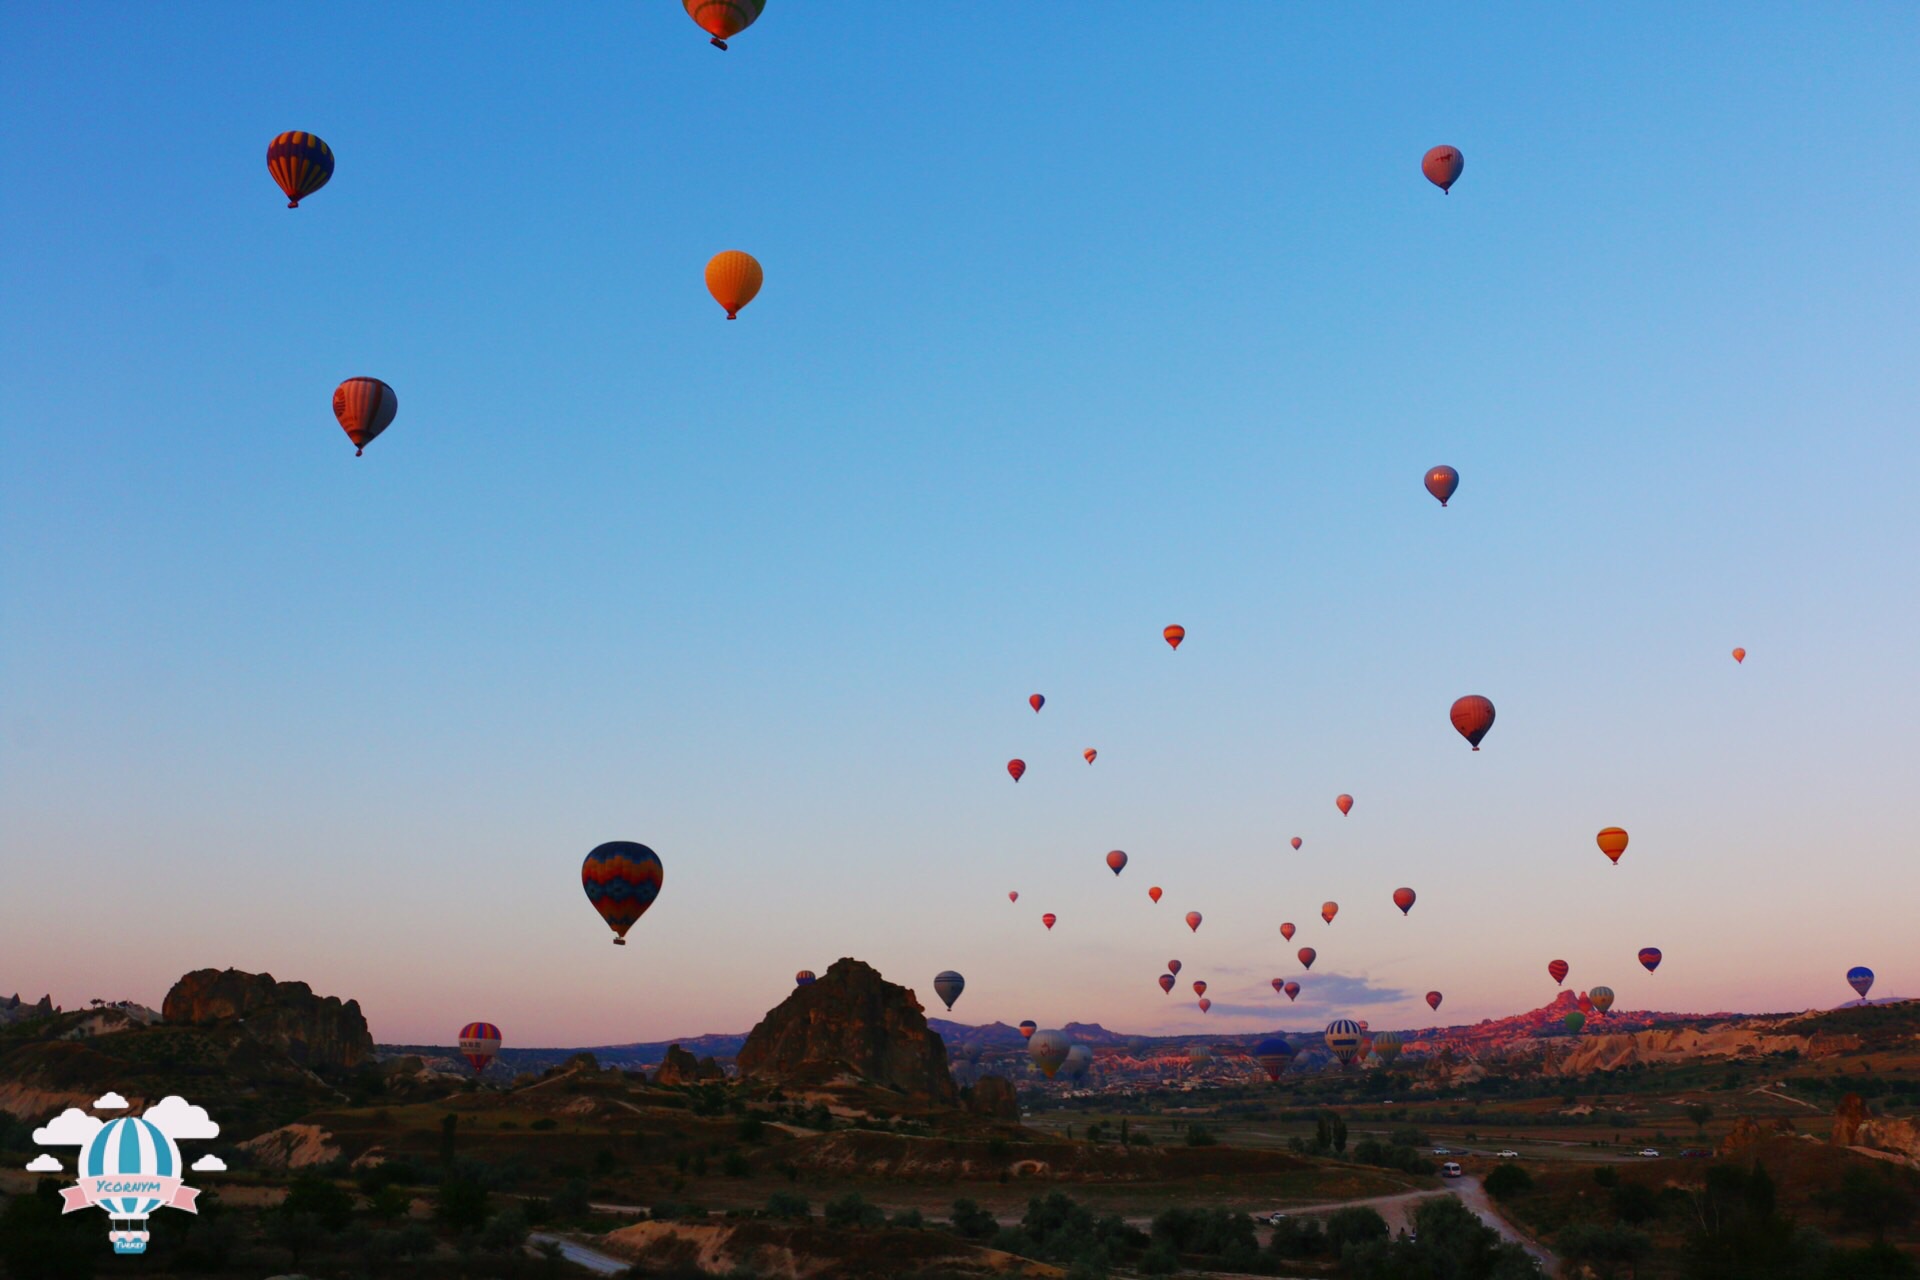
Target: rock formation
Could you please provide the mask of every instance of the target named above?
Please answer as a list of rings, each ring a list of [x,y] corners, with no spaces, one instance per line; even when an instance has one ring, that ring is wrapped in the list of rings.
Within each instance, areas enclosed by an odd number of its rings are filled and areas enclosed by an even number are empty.
[[[1809,1057],[1821,1057],[1824,1047],[1808,1036],[1767,1034],[1735,1027],[1711,1027],[1646,1030],[1624,1034],[1592,1034],[1569,1039],[1573,1047],[1557,1068],[1559,1075],[1582,1076],[1600,1070],[1612,1070],[1637,1063],[1662,1063],[1686,1061],[1701,1058],[1755,1058],[1770,1054],[1790,1052]]]
[[[1001,1076],[989,1074],[983,1076],[969,1089],[964,1103],[970,1112],[991,1119],[1018,1122],[1021,1115],[1015,1086]]]
[[[953,1104],[958,1100],[942,1038],[928,1028],[923,1008],[910,990],[885,981],[875,969],[855,959],[842,957],[812,984],[796,988],[751,1031],[736,1058],[741,1078],[779,1083],[827,1083],[842,1075],[938,1103]]]
[[[316,1125],[296,1123],[279,1128],[238,1144],[240,1149],[247,1152],[255,1164],[262,1168],[278,1171],[298,1170],[328,1163],[342,1154],[330,1131]]]
[[[1836,1112],[1830,1140],[1833,1145],[1852,1147],[1863,1151],[1897,1159],[1913,1167],[1920,1167],[1920,1122],[1910,1118],[1876,1117],[1869,1113],[1862,1098],[1856,1094],[1849,1093],[1843,1097]]]
[[[668,1047],[661,1065],[655,1074],[654,1083],[660,1085],[686,1085],[707,1081],[717,1081],[725,1078],[725,1072],[711,1055],[700,1060],[676,1043]]]
[[[53,1005],[50,995],[43,996],[37,1003],[26,1003],[17,993],[11,997],[0,997],[0,1027],[39,1018],[50,1017],[59,1010]]]
[[[187,974],[167,993],[161,1013],[167,1024],[195,1026],[239,1025],[255,1039],[278,1048],[295,1062],[317,1072],[336,1072],[353,1069],[373,1057],[374,1043],[356,1001],[316,996],[305,982],[277,982],[269,975],[230,970],[201,969]]]
[[[1782,1118],[1763,1123],[1749,1116],[1741,1116],[1736,1119],[1732,1127],[1716,1148],[1716,1155],[1725,1156],[1774,1138],[1795,1136],[1796,1131],[1792,1121]]]

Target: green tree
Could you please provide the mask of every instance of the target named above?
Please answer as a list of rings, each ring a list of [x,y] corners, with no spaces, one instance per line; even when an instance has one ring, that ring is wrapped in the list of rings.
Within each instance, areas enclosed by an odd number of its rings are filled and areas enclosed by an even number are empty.
[[[64,1216],[57,1182],[42,1178],[33,1192],[10,1196],[0,1214],[0,1271],[19,1280],[84,1280],[94,1274],[94,1258],[103,1241],[96,1215]]]
[[[1884,1242],[1888,1228],[1912,1220],[1915,1212],[1915,1196],[1909,1187],[1890,1173],[1855,1165],[1847,1169],[1838,1188],[1819,1197],[1821,1203],[1837,1211],[1843,1225],[1850,1229],[1869,1232],[1876,1243]]]
[[[1326,1246],[1329,1252],[1340,1254],[1349,1246],[1376,1240],[1385,1241],[1388,1236],[1388,1225],[1378,1212],[1367,1206],[1351,1206],[1336,1211],[1328,1216],[1325,1227]]]
[[[525,1213],[517,1207],[492,1215],[480,1232],[480,1247],[490,1253],[516,1256],[523,1251],[530,1234],[530,1229]]]
[[[827,1203],[823,1210],[823,1218],[827,1226],[838,1229],[872,1228],[885,1225],[885,1214],[879,1207],[872,1204],[857,1192],[850,1192]]]
[[[1483,1185],[1487,1193],[1496,1200],[1505,1201],[1532,1188],[1533,1180],[1525,1169],[1513,1162],[1502,1162],[1494,1167],[1484,1178]]]
[[[961,1199],[954,1202],[950,1219],[952,1227],[956,1234],[971,1240],[991,1239],[1000,1229],[998,1221],[992,1213],[983,1209],[971,1199]]]
[[[1684,1108],[1684,1113],[1696,1129],[1697,1135],[1703,1139],[1706,1125],[1715,1113],[1712,1106],[1704,1102],[1688,1103]]]
[[[1562,1232],[1554,1244],[1559,1254],[1568,1261],[1591,1269],[1597,1280],[1632,1280],[1637,1274],[1639,1264],[1648,1258],[1654,1249],[1652,1239],[1644,1233],[1625,1226],[1585,1223],[1575,1225]]]
[[[770,1217],[786,1220],[804,1220],[810,1217],[810,1203],[806,1198],[795,1193],[782,1191],[773,1193],[768,1199],[765,1210]]]
[[[310,1214],[328,1233],[338,1233],[344,1230],[350,1221],[354,1205],[352,1195],[331,1180],[314,1173],[304,1173],[293,1179],[280,1206],[282,1212],[293,1214]]]

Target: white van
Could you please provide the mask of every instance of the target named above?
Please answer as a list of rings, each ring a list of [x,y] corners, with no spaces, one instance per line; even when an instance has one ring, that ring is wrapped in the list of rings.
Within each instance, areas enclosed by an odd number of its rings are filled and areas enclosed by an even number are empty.
[[[1447,1161],[1441,1165],[1441,1176],[1448,1178],[1456,1178],[1462,1176],[1462,1168],[1457,1162]]]

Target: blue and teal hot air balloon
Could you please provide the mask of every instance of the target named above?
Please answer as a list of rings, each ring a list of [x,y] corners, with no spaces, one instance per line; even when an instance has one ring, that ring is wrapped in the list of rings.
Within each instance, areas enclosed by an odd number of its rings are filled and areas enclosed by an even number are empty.
[[[94,1201],[115,1220],[110,1235],[115,1254],[144,1253],[150,1236],[144,1227],[149,1215],[168,1201],[153,1184],[162,1179],[179,1179],[183,1172],[182,1158],[175,1142],[156,1126],[142,1117],[125,1117],[106,1124],[90,1141],[80,1158],[78,1174],[83,1178],[108,1178],[143,1187],[140,1191],[124,1195],[106,1194]],[[109,1181],[102,1189],[116,1185]]]
[[[663,865],[657,854],[646,845],[625,841],[613,841],[598,846],[587,855],[582,867],[582,884],[587,897],[615,934],[614,945],[625,945],[625,935],[655,901],[663,882]]]
[[[1349,1065],[1359,1054],[1363,1032],[1357,1023],[1349,1019],[1337,1019],[1329,1024],[1325,1031],[1325,1044],[1343,1066]]]
[[[1875,980],[1875,976],[1872,970],[1864,966],[1855,966],[1848,971],[1846,977],[1848,983],[1856,992],[1863,1001],[1866,997]]]

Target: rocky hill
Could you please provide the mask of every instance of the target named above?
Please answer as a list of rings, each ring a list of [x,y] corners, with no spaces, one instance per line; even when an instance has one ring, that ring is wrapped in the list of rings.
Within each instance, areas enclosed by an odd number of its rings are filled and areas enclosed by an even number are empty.
[[[162,1017],[168,1024],[203,1027],[241,1025],[252,1038],[282,1050],[293,1062],[321,1073],[342,1073],[372,1060],[375,1046],[357,1001],[317,996],[305,982],[276,982],[271,975],[202,968],[184,975],[169,991],[162,1006]]]
[[[943,1039],[929,1028],[922,1006],[912,991],[886,981],[875,969],[856,959],[841,958],[809,986],[797,987],[750,1032],[735,1059],[742,1079],[784,1084],[824,1084],[846,1079],[890,1089],[936,1104],[953,1105],[958,1101]]]

